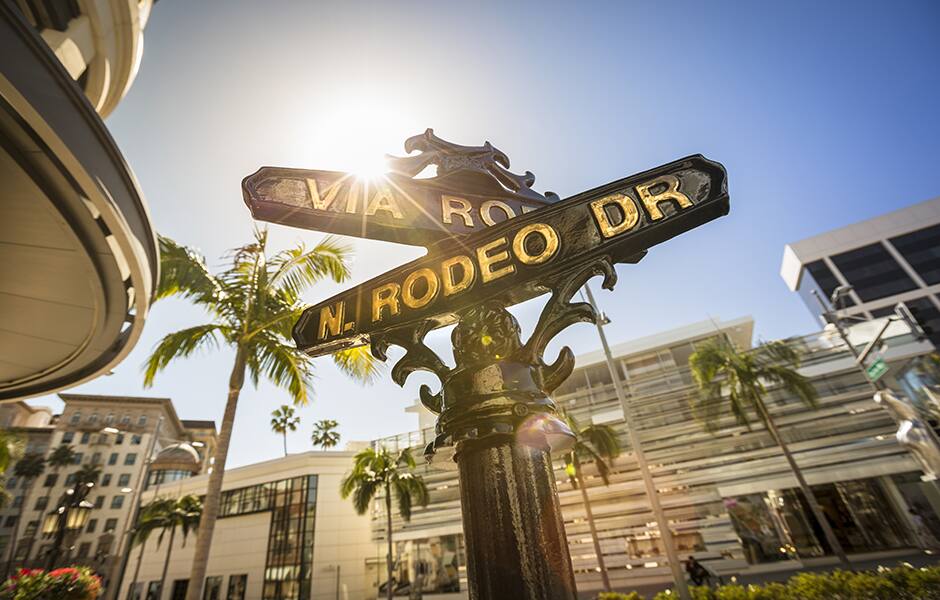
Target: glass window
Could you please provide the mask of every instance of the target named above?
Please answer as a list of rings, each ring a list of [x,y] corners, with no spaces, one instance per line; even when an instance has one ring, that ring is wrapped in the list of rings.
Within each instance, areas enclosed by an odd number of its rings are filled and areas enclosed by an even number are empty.
[[[940,284],[940,224],[933,226],[890,239],[892,244],[910,265],[928,285]]]
[[[131,418],[130,420],[130,416],[126,415],[123,415],[120,420],[121,425],[122,425],[126,426],[130,424]]]
[[[75,432],[71,431],[64,432],[61,440],[62,444],[69,444],[73,442],[74,438]]]
[[[187,590],[188,586],[188,578],[183,580],[174,580],[171,592],[170,600],[185,600]]]
[[[92,455],[91,460],[91,464],[95,464],[96,465],[101,463],[101,453],[99,452],[94,452]]]
[[[203,593],[203,600],[222,600],[222,577],[219,576],[206,577]]]
[[[47,474],[44,482],[42,487],[53,487],[56,485],[58,478],[58,474],[54,473],[50,474]]]
[[[111,453],[108,460],[108,465],[116,465],[118,461],[118,457],[119,457],[118,453]]]
[[[17,517],[16,515],[9,515],[4,522],[4,527],[11,527],[16,523]]]
[[[91,424],[96,424],[98,421],[99,417],[98,413],[93,413],[89,416],[88,423]]]
[[[10,490],[15,489],[18,479],[14,476],[12,476],[8,478],[5,488],[10,489]]]
[[[32,537],[37,532],[39,522],[37,520],[33,520],[28,522],[24,534],[25,537]]]
[[[130,453],[125,456],[124,465],[127,466],[131,466],[135,464],[137,454],[135,453]]]
[[[106,417],[104,421],[105,425],[110,425],[114,423],[115,417],[114,413],[109,413]]]
[[[142,436],[139,434],[133,434],[131,437],[131,445],[140,445],[142,440]]]
[[[85,444],[89,443],[91,433],[86,431],[81,434],[80,441],[81,444]]]
[[[91,542],[84,542],[80,544],[76,558],[83,559],[88,557],[91,549]]]
[[[834,255],[830,258],[846,279],[854,288],[859,297],[865,302],[916,289],[915,284],[882,244],[876,243],[840,254]]]
[[[104,487],[109,486],[111,482],[112,476],[112,474],[108,473],[107,473],[102,476],[101,486]]]
[[[95,500],[94,505],[96,509],[100,509],[104,506],[105,496],[97,496]]]
[[[68,486],[74,484],[77,479],[77,478],[75,473],[68,473],[65,480],[65,485]]]
[[[72,460],[72,464],[78,465],[82,463],[83,457],[83,453],[79,452],[75,452],[73,455]]]
[[[89,520],[86,529],[86,533],[94,533],[97,527],[98,521],[98,519],[94,518],[90,519]]]
[[[105,521],[104,533],[112,533],[116,530],[117,526],[117,518],[110,518]]]
[[[110,507],[113,509],[118,509],[122,508],[124,499],[124,495],[115,495],[112,500]]]
[[[122,487],[126,487],[130,485],[131,474],[121,474],[118,481],[118,485]]]
[[[824,298],[828,301],[835,289],[841,284],[824,261],[820,259],[807,264],[802,277],[799,289],[800,295],[809,306],[818,307],[818,302],[812,296],[811,290],[815,288],[820,291]],[[845,306],[850,306],[855,303],[850,297],[846,296],[843,301]]]
[[[115,441],[115,445],[119,445],[123,444],[124,440],[125,437],[123,433],[117,433],[116,436]]]
[[[147,422],[147,416],[145,415],[141,415],[138,420],[137,425],[141,427],[145,426]]]
[[[239,575],[230,575],[229,580],[228,588],[226,600],[245,600],[246,589],[247,585],[247,574],[243,574]]]
[[[49,498],[46,496],[42,496],[37,499],[35,503],[34,510],[44,510],[48,507]]]
[[[142,600],[143,588],[143,582],[138,582],[131,585],[128,592],[128,596],[127,600]]]
[[[146,600],[160,600],[160,581],[151,581],[148,585],[147,591]]]
[[[70,424],[75,425],[76,425],[80,422],[81,418],[81,411],[75,411],[77,412],[73,413],[70,419]]]

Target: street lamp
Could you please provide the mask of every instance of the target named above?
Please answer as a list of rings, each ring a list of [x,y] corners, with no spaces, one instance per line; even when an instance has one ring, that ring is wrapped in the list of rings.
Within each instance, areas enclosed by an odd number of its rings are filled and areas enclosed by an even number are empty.
[[[94,486],[94,482],[86,482],[66,491],[58,508],[50,512],[44,519],[42,526],[43,534],[56,536],[47,563],[47,570],[51,570],[54,566],[59,557],[65,537],[69,530],[81,530],[86,525],[94,505],[84,499]]]

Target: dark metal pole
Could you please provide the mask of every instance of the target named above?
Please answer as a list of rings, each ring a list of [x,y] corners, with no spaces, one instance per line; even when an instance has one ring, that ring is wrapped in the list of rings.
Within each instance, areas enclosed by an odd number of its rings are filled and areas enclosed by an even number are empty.
[[[836,310],[830,309],[822,298],[818,291],[814,289],[812,293],[823,310],[823,314],[827,321],[833,325],[836,329],[837,333],[844,344],[855,359],[857,367],[861,370],[865,378],[876,392],[888,389],[882,380],[872,381],[869,377],[864,364],[858,361],[860,354],[858,350],[852,345],[838,315]]]

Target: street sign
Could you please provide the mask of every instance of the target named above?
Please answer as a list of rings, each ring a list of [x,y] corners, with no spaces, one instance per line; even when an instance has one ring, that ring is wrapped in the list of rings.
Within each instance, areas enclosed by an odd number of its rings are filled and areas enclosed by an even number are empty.
[[[888,370],[888,366],[880,357],[865,369],[868,377],[872,382],[878,381]]]
[[[540,194],[531,189],[535,177],[529,172],[521,175],[510,172],[508,157],[488,143],[478,147],[462,146],[441,140],[429,129],[424,134],[408,139],[405,144],[406,151],[421,150],[419,156],[387,157],[392,172],[372,179],[365,179],[343,172],[272,167],[263,167],[242,181],[244,200],[255,219],[320,231],[429,247],[443,241],[457,239],[559,200],[553,193]],[[413,179],[430,164],[436,164],[439,173],[433,178]]]
[[[724,167],[697,154],[608,184],[496,224],[451,243],[432,248],[429,254],[307,309],[294,327],[294,338],[300,349],[314,356],[369,343],[376,334],[396,329],[441,327],[455,322],[462,312],[489,301],[510,306],[549,291],[566,274],[597,262],[638,262],[648,248],[727,213],[729,204]]]

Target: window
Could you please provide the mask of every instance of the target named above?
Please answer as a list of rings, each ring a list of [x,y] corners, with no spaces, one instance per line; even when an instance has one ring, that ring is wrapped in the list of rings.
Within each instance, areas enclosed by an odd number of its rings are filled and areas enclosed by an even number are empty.
[[[128,592],[127,600],[143,600],[142,596],[143,592],[143,583],[138,582],[131,585]]]
[[[123,433],[118,433],[116,436],[115,441],[115,445],[119,445],[123,444],[124,440],[125,437]]]
[[[120,421],[121,425],[126,426],[130,424],[130,417],[126,415],[123,415]]]
[[[95,413],[91,414],[88,420],[89,425],[90,424],[96,424],[99,418],[99,417],[98,413]]]
[[[112,533],[116,530],[117,526],[117,518],[110,518],[105,521],[104,533]]]
[[[118,485],[121,487],[128,487],[130,483],[131,474],[121,474],[119,476]]]
[[[97,559],[101,559],[109,554],[113,540],[112,539],[113,536],[103,536],[99,538],[95,556]]]
[[[119,457],[118,453],[111,453],[108,460],[108,465],[116,465],[118,461],[118,457]]]
[[[48,507],[49,498],[46,496],[42,496],[37,499],[33,510],[44,510]]]
[[[104,506],[105,496],[97,496],[95,500],[94,505],[96,509],[100,509]]]
[[[80,544],[76,558],[83,559],[88,557],[91,549],[91,542],[85,542]]]
[[[228,590],[226,600],[245,600],[245,596],[247,584],[247,574],[241,574],[239,575],[231,575],[229,578]]]
[[[939,224],[890,239],[891,243],[911,266],[916,271],[928,286],[940,283],[940,224]]]
[[[172,587],[171,593],[170,600],[185,600],[187,590],[188,586],[188,579],[184,579],[182,580],[175,580]]]
[[[115,419],[115,417],[114,413],[109,413],[106,417],[104,421],[105,425],[112,425]]]
[[[16,523],[17,517],[16,515],[9,515],[11,516],[7,516],[5,521],[4,522],[3,527],[11,527]]]
[[[86,533],[94,533],[97,527],[98,521],[98,520],[99,519],[93,518],[89,520],[89,521],[86,528]]]
[[[102,456],[100,452],[94,452],[92,455],[90,463],[96,465],[101,463],[101,456]]]
[[[71,431],[64,432],[61,440],[62,444],[71,444],[74,439],[75,432]]]
[[[124,495],[115,495],[112,500],[110,507],[113,509],[118,509],[122,508],[124,499]]]
[[[131,445],[140,445],[142,440],[142,436],[139,434],[133,434],[131,438]]]
[[[66,475],[65,484],[67,486],[74,484],[76,482],[77,478],[75,473],[70,473]]]
[[[81,419],[81,412],[79,411],[75,411],[77,412],[73,413],[70,419],[70,424],[72,425],[78,425]]]
[[[56,485],[58,478],[58,474],[54,473],[50,474],[47,474],[42,487],[53,487]]]
[[[23,496],[17,496],[13,499],[12,506],[12,507],[16,508],[20,508],[22,506],[24,498]]]
[[[15,489],[16,485],[18,481],[16,477],[15,476],[11,476],[7,481],[6,486],[6,488],[10,490]]]
[[[147,416],[145,415],[141,415],[138,420],[137,424],[139,427],[143,427],[146,425],[147,421]]]
[[[148,585],[146,597],[146,600],[160,600],[161,590],[160,581],[151,581]]]
[[[72,460],[72,464],[78,465],[82,463],[83,457],[83,453],[79,452],[77,452],[73,454]]]
[[[108,473],[107,473],[102,476],[101,486],[104,487],[109,486],[111,482],[112,476],[112,474]]]
[[[811,280],[809,288],[815,284],[823,294],[826,300],[830,298],[834,290],[841,284],[823,260],[817,260],[809,263],[805,266],[804,281],[808,274]],[[855,304],[850,297],[844,297],[846,307]],[[800,287],[801,293],[806,282],[801,282]],[[808,301],[812,299],[804,297]]]
[[[81,433],[80,442],[78,443],[84,444],[88,444],[90,440],[90,432],[86,432]]]
[[[222,600],[222,577],[219,576],[206,577],[203,593],[203,600]]]
[[[135,464],[137,454],[135,453],[128,453],[125,457],[124,461],[124,465],[127,466],[131,466]]]
[[[28,522],[24,532],[24,537],[33,537],[38,529],[39,521],[33,520]]]
[[[855,291],[864,303],[869,301],[916,289],[916,285],[881,243],[876,243],[840,254],[834,255],[830,258],[849,283],[854,286]]]

